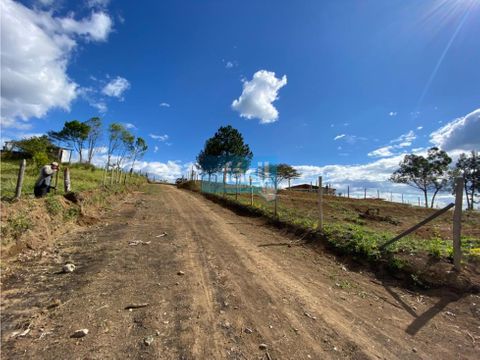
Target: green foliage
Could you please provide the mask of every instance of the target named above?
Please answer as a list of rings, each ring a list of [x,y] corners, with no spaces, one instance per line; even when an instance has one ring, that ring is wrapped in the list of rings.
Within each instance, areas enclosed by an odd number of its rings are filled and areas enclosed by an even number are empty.
[[[34,154],[32,158],[35,168],[35,170],[39,170],[45,165],[51,162],[47,154],[43,152],[39,152],[39,153]]]
[[[67,221],[72,221],[77,219],[80,214],[80,209],[76,207],[69,207],[64,213],[64,220]]]
[[[84,147],[84,143],[87,139],[89,135],[91,128],[87,123],[83,123],[77,120],[66,121],[62,130],[57,132],[55,131],[49,131],[48,134],[50,138],[60,143],[64,143],[73,148],[78,152],[80,161],[81,163],[83,160],[83,156],[82,151]]]
[[[240,174],[245,172],[250,165],[253,155],[248,145],[244,143],[243,137],[238,130],[229,125],[228,126],[219,128],[213,137],[207,140],[203,149],[197,157],[197,163],[203,171],[208,174],[212,174],[223,169],[234,174]]]
[[[8,232],[15,240],[19,239],[22,234],[33,226],[28,216],[24,213],[18,213],[17,215],[8,219],[7,222],[8,224],[6,232]]]
[[[98,140],[101,138],[102,132],[102,123],[101,119],[97,117],[94,117],[84,122],[88,127],[89,125],[90,130],[87,137],[87,163],[90,164],[92,160]]]
[[[426,158],[424,156],[412,154],[406,155],[400,164],[400,168],[395,171],[389,180],[398,183],[407,184],[422,191],[425,198],[425,207],[428,207],[428,192],[433,190],[433,196],[431,200],[431,207],[433,208],[435,196],[438,192],[448,184],[448,177],[447,179],[449,165],[452,160],[445,151],[441,150],[435,146],[428,150],[428,154]]]
[[[45,205],[48,213],[53,216],[57,215],[62,212],[63,208],[56,196],[49,195],[45,200]]]
[[[13,142],[14,147],[18,149],[28,155],[32,157],[34,163],[37,167],[42,166],[48,163],[53,160],[54,146],[45,134],[44,136],[36,137],[36,136],[16,141]]]
[[[284,181],[294,179],[300,177],[300,173],[290,165],[282,163],[283,164],[271,164],[263,166],[258,168],[259,176],[263,179],[270,179],[273,183],[276,190],[280,184]]]
[[[457,174],[463,176],[465,184],[464,185],[466,196],[467,202],[467,206],[469,210],[473,210],[475,202],[479,202],[476,199],[480,191],[480,158],[476,152],[473,150],[469,156],[463,153],[460,156],[456,164],[455,169]]]

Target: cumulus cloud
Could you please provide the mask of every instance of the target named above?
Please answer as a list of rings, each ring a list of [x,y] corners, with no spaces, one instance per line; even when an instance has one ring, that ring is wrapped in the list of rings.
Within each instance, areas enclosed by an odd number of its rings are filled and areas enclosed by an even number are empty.
[[[149,134],[150,137],[155,140],[160,140],[158,141],[164,142],[169,139],[169,136],[166,134],[163,135]]]
[[[398,155],[398,150],[411,146],[416,137],[415,133],[412,130],[389,142],[394,145],[383,146],[366,154],[370,157],[388,157]]]
[[[480,148],[480,109],[477,109],[467,115],[456,119],[448,123],[444,126],[430,134],[430,142],[442,149],[447,151],[452,150],[463,150],[467,151]]]
[[[78,85],[67,75],[68,64],[72,51],[76,48],[78,39],[83,39],[87,41],[105,41],[112,28],[112,22],[109,16],[103,12],[93,12],[89,18],[77,20],[71,15],[64,17],[55,16],[52,12],[47,12],[36,9],[32,10],[21,4],[10,0],[0,1],[2,45],[1,54],[1,71],[2,75],[1,86],[1,126],[23,129],[31,127],[27,122],[33,117],[38,118],[45,116],[50,109],[59,108],[69,111],[71,102],[76,98]]]
[[[171,105],[169,103],[163,102],[158,106],[163,107],[167,107],[168,109]]]
[[[102,88],[102,93],[108,96],[112,97],[116,97],[120,99],[123,99],[123,94],[126,90],[130,88],[130,84],[128,80],[122,77],[118,76],[117,77],[113,79],[105,85],[103,89]]]
[[[154,148],[154,153],[157,153],[159,149],[159,147],[155,145]]]
[[[391,151],[394,149],[393,146],[384,146],[368,153],[368,156],[371,157],[387,157],[392,156],[395,154]]]
[[[276,78],[275,73],[264,70],[260,70],[255,73],[251,81],[243,80],[243,91],[239,98],[233,101],[232,108],[236,111],[240,113],[240,116],[249,119],[258,118],[261,124],[271,123],[277,121],[279,114],[277,109],[273,106],[273,102],[277,100],[279,90],[287,84],[287,78],[285,74],[282,78]]]
[[[134,124],[130,123],[126,123],[122,124],[124,125],[126,129],[138,130],[137,129],[137,128]]]
[[[396,112],[391,111],[391,113],[390,111],[388,115],[392,117],[396,116],[398,113]]]

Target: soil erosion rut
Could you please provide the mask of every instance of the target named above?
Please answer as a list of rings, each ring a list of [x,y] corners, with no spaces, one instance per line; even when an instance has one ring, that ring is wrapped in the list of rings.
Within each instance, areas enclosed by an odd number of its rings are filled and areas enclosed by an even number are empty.
[[[239,216],[194,194],[164,185],[150,185],[146,192],[130,197],[99,226],[59,239],[57,246],[38,260],[28,263],[14,275],[2,280],[2,351],[4,358],[75,359],[426,359],[477,358],[480,329],[479,297],[475,295],[458,296],[446,291],[420,293],[399,289],[393,281],[378,280],[369,274],[351,270],[313,246],[301,245],[301,241],[264,225],[262,220]],[[77,264],[77,270],[69,275],[56,273],[66,259]],[[73,331],[88,327],[88,335],[79,339],[69,338]],[[125,310],[130,304],[149,304],[143,308]]]

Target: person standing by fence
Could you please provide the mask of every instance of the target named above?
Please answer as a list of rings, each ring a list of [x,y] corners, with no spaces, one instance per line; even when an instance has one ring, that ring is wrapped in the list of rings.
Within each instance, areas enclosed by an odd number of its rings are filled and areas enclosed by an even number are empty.
[[[52,162],[51,164],[43,166],[40,172],[39,178],[37,180],[34,187],[34,191],[35,197],[39,198],[45,196],[51,189],[56,187],[50,185],[53,176],[59,169],[59,164],[56,162]]]

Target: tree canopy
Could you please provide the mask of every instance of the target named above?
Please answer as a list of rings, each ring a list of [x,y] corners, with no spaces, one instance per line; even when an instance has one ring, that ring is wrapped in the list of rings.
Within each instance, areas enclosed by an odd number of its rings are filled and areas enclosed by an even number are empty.
[[[225,183],[227,173],[236,174],[245,173],[249,166],[253,157],[253,154],[248,145],[244,143],[243,137],[238,130],[229,125],[224,127],[220,127],[214,135],[206,141],[205,145],[197,157],[197,162],[202,171],[210,175],[221,170],[224,170],[224,181]]]
[[[457,161],[454,172],[464,177],[464,185],[467,202],[467,208],[473,210],[474,204],[478,202],[476,199],[480,191],[480,158],[476,152],[472,151],[469,155],[462,153]]]
[[[431,207],[433,208],[435,198],[438,192],[448,184],[448,175],[449,165],[452,160],[446,152],[436,147],[429,148],[426,158],[425,156],[412,154],[406,155],[400,164],[400,168],[393,173],[390,180],[396,183],[400,183],[409,185],[422,191],[424,195],[425,207],[428,207],[428,192],[432,191],[433,195],[431,199]]]
[[[62,130],[57,132],[55,131],[49,131],[48,134],[51,139],[60,143],[64,143],[73,148],[78,152],[79,156],[79,161],[83,162],[83,153],[84,144],[88,137],[91,129],[89,125],[81,122],[77,120],[66,121]]]
[[[300,177],[300,173],[290,165],[283,163],[280,164],[271,164],[267,166],[260,167],[258,170],[258,174],[263,180],[267,179],[271,180],[274,186],[276,190],[280,184],[286,180],[290,181],[292,179]]]

